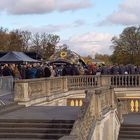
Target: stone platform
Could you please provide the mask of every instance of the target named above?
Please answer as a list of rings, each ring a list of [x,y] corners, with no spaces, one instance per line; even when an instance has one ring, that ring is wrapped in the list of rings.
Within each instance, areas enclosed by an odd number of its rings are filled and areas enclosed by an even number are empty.
[[[80,110],[80,107],[76,107],[62,106],[29,106],[31,107],[26,107],[19,110],[15,110],[15,111],[4,114],[0,116],[0,119],[24,119],[41,120],[39,119],[44,120],[76,120],[78,118],[78,114]]]

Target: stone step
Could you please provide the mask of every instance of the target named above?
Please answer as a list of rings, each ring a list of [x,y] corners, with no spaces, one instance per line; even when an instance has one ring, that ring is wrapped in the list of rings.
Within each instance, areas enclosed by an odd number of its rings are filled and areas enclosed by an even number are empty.
[[[122,124],[121,127],[140,127],[140,125],[138,124]]]
[[[7,133],[5,132],[9,133],[7,132],[12,133],[44,133],[49,134],[47,133],[52,134],[54,133],[55,135],[55,133],[60,134],[65,134],[63,133],[68,134],[69,134],[71,130],[72,129],[67,128],[69,129],[65,128],[30,128],[26,127],[20,128],[22,127],[11,128],[7,127],[9,128],[1,127],[0,130],[0,134],[3,133]]]
[[[140,127],[121,127],[120,131],[130,131],[128,130],[135,131],[140,131]]]
[[[17,140],[15,139],[20,140],[18,139],[22,140],[26,139],[27,140],[33,140],[31,139],[37,140],[41,139],[52,140],[57,140],[62,137],[65,136],[69,135],[73,126],[74,122],[74,120],[39,120],[21,119],[0,119],[0,140],[11,139],[11,138]]]
[[[119,140],[123,138],[128,139],[128,140],[131,139],[135,140],[136,139],[140,140],[140,135],[137,135],[125,134],[120,135],[122,134],[119,135]]]
[[[1,140],[43,140],[40,138],[32,138],[34,139],[30,138],[1,138]],[[57,139],[48,139],[51,140],[59,140]],[[47,139],[46,138],[46,140],[47,140]]]
[[[35,133],[0,133],[0,139],[7,138],[22,138],[20,139],[24,138],[24,139],[28,138],[28,139],[32,138],[32,139],[36,138],[43,139],[49,139],[47,140],[52,139],[58,139],[64,136],[66,134],[49,134]]]
[[[137,140],[139,139],[129,138],[120,138],[117,140]]]
[[[134,135],[140,135],[140,131],[134,131],[128,130],[130,131],[120,131],[120,135],[124,134],[127,135],[125,134],[131,135],[129,134]]]
[[[3,127],[8,128],[6,127],[12,128],[21,127],[36,128],[72,128],[73,126],[73,124],[71,123],[53,123],[55,124],[49,123],[13,123],[15,122],[9,123],[10,122],[6,123],[8,122],[4,123],[6,122],[1,122],[0,124],[0,128]]]
[[[120,129],[119,136],[118,140],[140,140],[140,125],[138,124],[122,124]]]
[[[1,140],[43,140],[40,138],[1,138]],[[58,140],[56,139],[48,139],[51,140]]]
[[[73,123],[76,121],[74,120],[46,120],[40,119],[42,120],[38,119],[0,119],[0,123],[3,122],[1,123],[5,122],[14,123],[12,122],[17,123]]]

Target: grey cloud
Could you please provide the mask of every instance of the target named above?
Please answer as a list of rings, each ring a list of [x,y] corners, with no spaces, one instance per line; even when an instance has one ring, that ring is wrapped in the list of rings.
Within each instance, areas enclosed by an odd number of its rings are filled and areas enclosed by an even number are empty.
[[[77,27],[81,26],[86,25],[86,22],[83,20],[77,20],[74,22],[74,26]]]
[[[81,9],[87,8],[91,6],[92,6],[92,4],[91,0],[81,0],[77,1],[71,0],[3,0],[5,1],[0,1],[0,11],[1,11],[5,10],[7,13],[12,14],[18,15],[25,14],[40,14],[49,13],[55,11],[60,11],[58,12],[67,11],[75,11]]]
[[[140,7],[139,0],[125,0],[124,2],[119,5],[119,7],[118,11],[113,12],[110,16],[108,16],[105,20],[98,24],[101,25],[112,24],[127,25],[136,25],[140,24]]]

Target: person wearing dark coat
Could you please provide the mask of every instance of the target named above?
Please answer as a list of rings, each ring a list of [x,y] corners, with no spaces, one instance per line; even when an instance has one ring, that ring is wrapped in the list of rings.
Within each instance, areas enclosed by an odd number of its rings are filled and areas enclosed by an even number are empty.
[[[65,76],[72,75],[71,70],[72,68],[70,64],[68,64],[65,66],[64,67],[62,71],[62,76]]]
[[[26,67],[25,72],[25,79],[31,79],[32,77],[32,75],[31,70],[32,66],[28,64]]]
[[[127,71],[126,67],[122,64],[119,66],[119,74],[120,74],[124,75]]]
[[[79,75],[80,73],[78,68],[74,63],[71,68],[71,75]]]
[[[48,66],[47,65],[44,69],[44,77],[50,77],[51,76],[51,72]]]
[[[40,78],[43,77],[44,71],[43,73],[43,69],[40,65],[39,63],[37,66],[36,78]]]
[[[11,68],[9,68],[11,67],[7,65],[9,64],[5,64],[3,70],[2,71],[2,75],[5,76],[14,76],[14,74]]]
[[[106,75],[109,74],[109,68],[105,65],[103,65],[101,69],[101,73],[102,75]]]
[[[111,74],[116,75],[120,74],[119,73],[119,67],[116,63],[116,65],[112,66],[111,70]]]
[[[128,70],[128,74],[135,74],[135,69],[134,65],[130,64],[127,65]]]

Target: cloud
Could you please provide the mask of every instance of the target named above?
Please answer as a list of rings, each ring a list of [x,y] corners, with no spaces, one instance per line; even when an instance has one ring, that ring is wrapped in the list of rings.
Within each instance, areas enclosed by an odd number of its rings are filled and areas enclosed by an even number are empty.
[[[103,21],[99,24],[101,25],[108,24],[113,24],[128,25],[136,25],[140,24],[140,6],[139,2],[140,2],[139,0],[124,0],[123,3],[120,4],[118,9],[119,10],[115,11]]]
[[[74,20],[73,26],[76,27],[82,26],[86,25],[86,22],[83,20],[76,20],[75,22]]]
[[[76,36],[71,37],[69,40],[66,40],[62,42],[66,44],[69,46],[70,50],[71,49],[77,53],[78,53],[83,56],[85,56],[90,55],[94,57],[94,56],[96,53],[105,54],[111,54],[112,52],[110,48],[111,42],[112,37],[114,36],[108,33],[98,33],[90,32],[92,33],[87,33],[82,35]]]
[[[54,33],[63,31],[69,29],[76,28],[86,25],[86,22],[83,20],[77,20],[73,22],[68,24],[63,24],[53,25],[51,24],[38,27],[30,26],[22,27],[19,29],[23,30],[27,30],[33,33],[38,33],[36,32],[43,33],[45,32],[50,33]]]
[[[76,11],[76,10],[88,8],[92,6],[92,4],[91,0],[73,0],[3,0],[5,1],[0,1],[0,11],[4,11],[3,10],[10,14],[20,15],[25,14],[42,14],[49,13],[55,11],[63,12],[64,11]]]
[[[64,30],[68,28],[67,25],[53,25],[49,24],[51,25],[46,25],[38,27],[30,26],[21,27],[20,29],[23,30],[27,30],[33,33],[45,33],[43,32],[50,33],[54,33],[58,32],[62,30]]]
[[[64,40],[62,36],[60,44],[66,44],[68,45],[70,49],[83,56],[91,55],[93,58],[96,53],[105,54],[112,54],[112,51],[110,47],[111,45],[111,40],[114,35],[113,35],[109,33],[104,33],[91,32],[87,33],[79,35],[73,35],[73,36],[69,38]],[[43,32],[50,33],[57,34],[57,33],[65,30],[68,29],[76,28],[79,23],[81,26],[86,24],[85,22],[81,20],[77,20],[77,21],[72,22],[74,23],[59,25],[48,25],[40,27],[30,27],[32,26],[22,28],[21,30],[27,30],[32,32],[33,33],[39,32],[40,33],[45,33]]]

